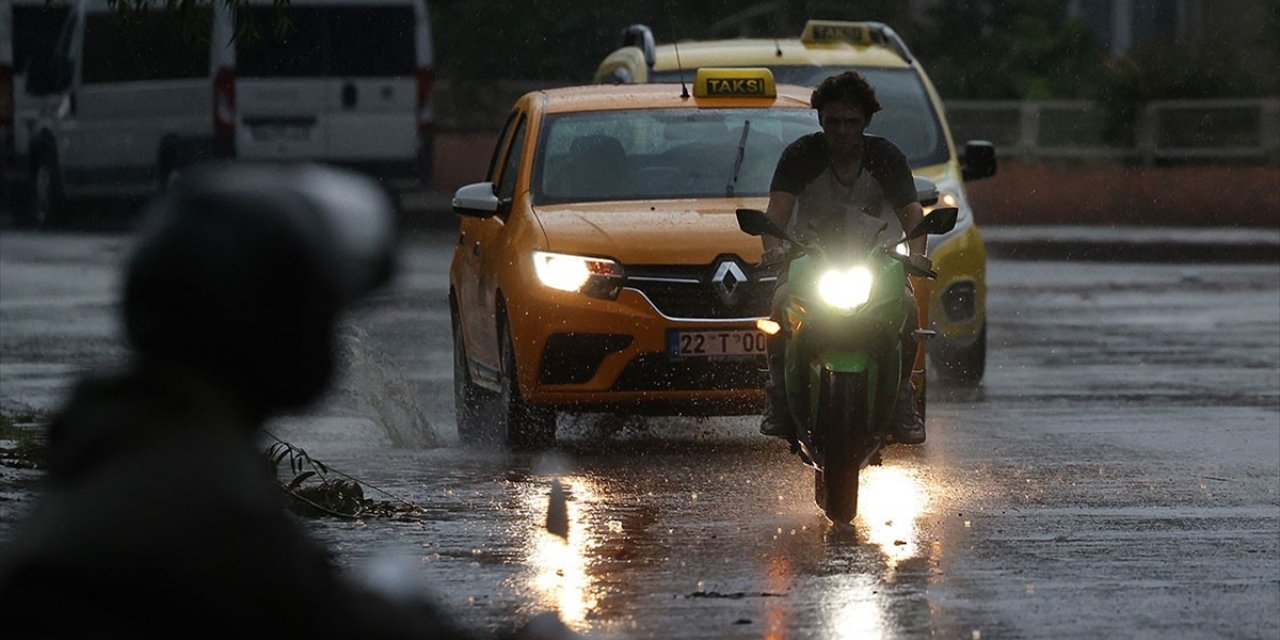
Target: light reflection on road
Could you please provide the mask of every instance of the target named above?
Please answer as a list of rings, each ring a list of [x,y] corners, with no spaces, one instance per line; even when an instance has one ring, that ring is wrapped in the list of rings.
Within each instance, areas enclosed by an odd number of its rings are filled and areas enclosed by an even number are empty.
[[[567,539],[563,539],[546,531],[546,517],[548,505],[548,485],[539,485],[525,495],[526,510],[531,516],[530,527],[534,529],[529,538],[529,563],[535,573],[532,583],[537,592],[538,606],[543,609],[558,611],[563,621],[575,630],[584,631],[588,617],[597,605],[597,598],[588,569],[594,550],[599,544],[598,537],[591,534],[591,528],[587,526],[591,509],[598,499],[587,479],[570,477],[560,479],[566,489],[569,532]]]
[[[929,502],[928,490],[918,471],[904,467],[886,466],[870,466],[861,472],[857,523],[865,527],[865,539],[869,542],[878,545],[885,556],[888,569],[892,572],[899,562],[916,556],[919,552],[919,522]]]
[[[909,461],[865,468],[860,474],[858,515],[852,527],[829,526],[812,529],[810,534],[783,536],[769,557],[763,582],[771,597],[763,601],[763,637],[769,640],[809,637],[814,625],[823,630],[819,637],[836,639],[909,637],[921,628],[927,628],[928,609],[913,605],[922,588],[918,559],[937,552],[929,542],[922,540],[922,521],[930,507],[933,490],[919,465]],[[805,612],[819,611],[817,619],[809,617]],[[801,602],[795,598],[810,598],[811,602]],[[810,631],[797,634],[798,628]]]

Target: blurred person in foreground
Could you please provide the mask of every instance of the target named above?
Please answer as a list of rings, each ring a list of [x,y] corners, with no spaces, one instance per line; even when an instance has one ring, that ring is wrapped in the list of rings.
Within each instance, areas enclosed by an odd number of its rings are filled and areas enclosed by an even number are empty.
[[[821,131],[801,137],[788,145],[780,156],[771,185],[766,215],[785,230],[790,225],[802,235],[809,232],[808,223],[827,216],[850,217],[858,212],[883,219],[891,236],[898,238],[924,220],[912,174],[904,153],[890,140],[864,132],[881,107],[871,84],[854,70],[827,77],[811,94],[811,105],[818,113]],[[908,318],[902,332],[902,381],[894,409],[896,422],[893,438],[904,445],[925,442],[925,426],[917,411],[911,377],[918,344],[913,332],[919,328],[918,312],[913,302],[908,305]],[[766,387],[766,405],[760,433],[795,441],[796,428],[786,402],[783,339],[781,334],[771,337],[767,345],[769,377]],[[789,251],[783,240],[763,234],[763,264],[782,264]],[[789,295],[786,270],[783,264],[772,299],[771,318],[780,319]],[[911,262],[927,270],[931,265],[926,255],[926,238],[920,237],[908,242]],[[914,301],[908,282],[906,301]]]
[[[193,171],[153,204],[124,274],[123,324],[134,352],[126,371],[82,380],[50,426],[50,465],[42,500],[0,555],[0,615],[7,637],[138,637],[469,638],[431,606],[413,597],[388,598],[347,580],[330,562],[328,554],[287,515],[258,440],[264,420],[319,398],[334,374],[334,325],[348,306],[389,279],[393,261],[394,210],[386,195],[369,179],[318,166],[276,167],[226,165]]]

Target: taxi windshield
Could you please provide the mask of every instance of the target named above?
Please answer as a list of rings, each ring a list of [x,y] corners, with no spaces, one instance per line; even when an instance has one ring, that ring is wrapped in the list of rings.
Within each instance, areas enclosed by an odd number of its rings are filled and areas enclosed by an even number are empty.
[[[905,153],[912,168],[947,162],[949,155],[939,120],[923,84],[913,69],[856,68],[875,88],[882,110],[874,116],[866,132],[884,137],[895,143]],[[777,83],[814,87],[830,76],[845,71],[848,67],[807,65],[782,65],[769,67]],[[651,82],[680,82],[680,73],[674,70],[653,72]],[[692,81],[693,70],[685,70],[686,81]]]
[[[678,108],[569,113],[548,116],[543,127],[533,179],[535,204],[590,201],[670,199],[736,196],[767,196],[777,159],[788,142],[819,129],[814,111],[805,109],[700,109]]]

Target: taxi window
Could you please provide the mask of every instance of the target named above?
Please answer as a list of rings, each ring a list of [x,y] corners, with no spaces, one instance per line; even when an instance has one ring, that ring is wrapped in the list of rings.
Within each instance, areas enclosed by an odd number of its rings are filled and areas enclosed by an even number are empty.
[[[874,116],[868,132],[889,139],[902,149],[912,168],[947,162],[950,156],[937,114],[919,76],[913,69],[856,68],[875,88],[883,110]],[[849,69],[842,66],[786,65],[770,67],[776,82],[812,87],[816,86],[830,76]],[[652,73],[652,82],[679,82],[680,72],[672,70]],[[685,70],[687,81],[692,81],[692,70]]]
[[[506,156],[501,170],[502,174],[499,180],[496,194],[501,199],[506,199],[514,196],[515,186],[515,181],[520,169],[520,162],[525,139],[527,119],[521,116],[511,143],[507,149]]]
[[[617,200],[639,200],[726,196],[744,127],[748,131],[742,162],[733,191],[736,196],[766,196],[779,155],[787,143],[818,128],[815,114],[811,110],[791,109],[682,109],[610,111],[551,115],[545,120],[534,170],[535,203]]]

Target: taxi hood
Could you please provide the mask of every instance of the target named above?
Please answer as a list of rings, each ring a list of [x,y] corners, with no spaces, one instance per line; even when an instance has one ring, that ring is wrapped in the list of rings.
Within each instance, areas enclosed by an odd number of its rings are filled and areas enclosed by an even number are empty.
[[[760,240],[744,233],[738,228],[735,212],[740,207],[763,208],[767,203],[767,198],[724,198],[718,199],[600,202],[534,206],[534,212],[544,231],[549,252],[613,258],[624,264],[707,264],[723,253],[735,254],[748,262],[758,261],[762,250]]]

